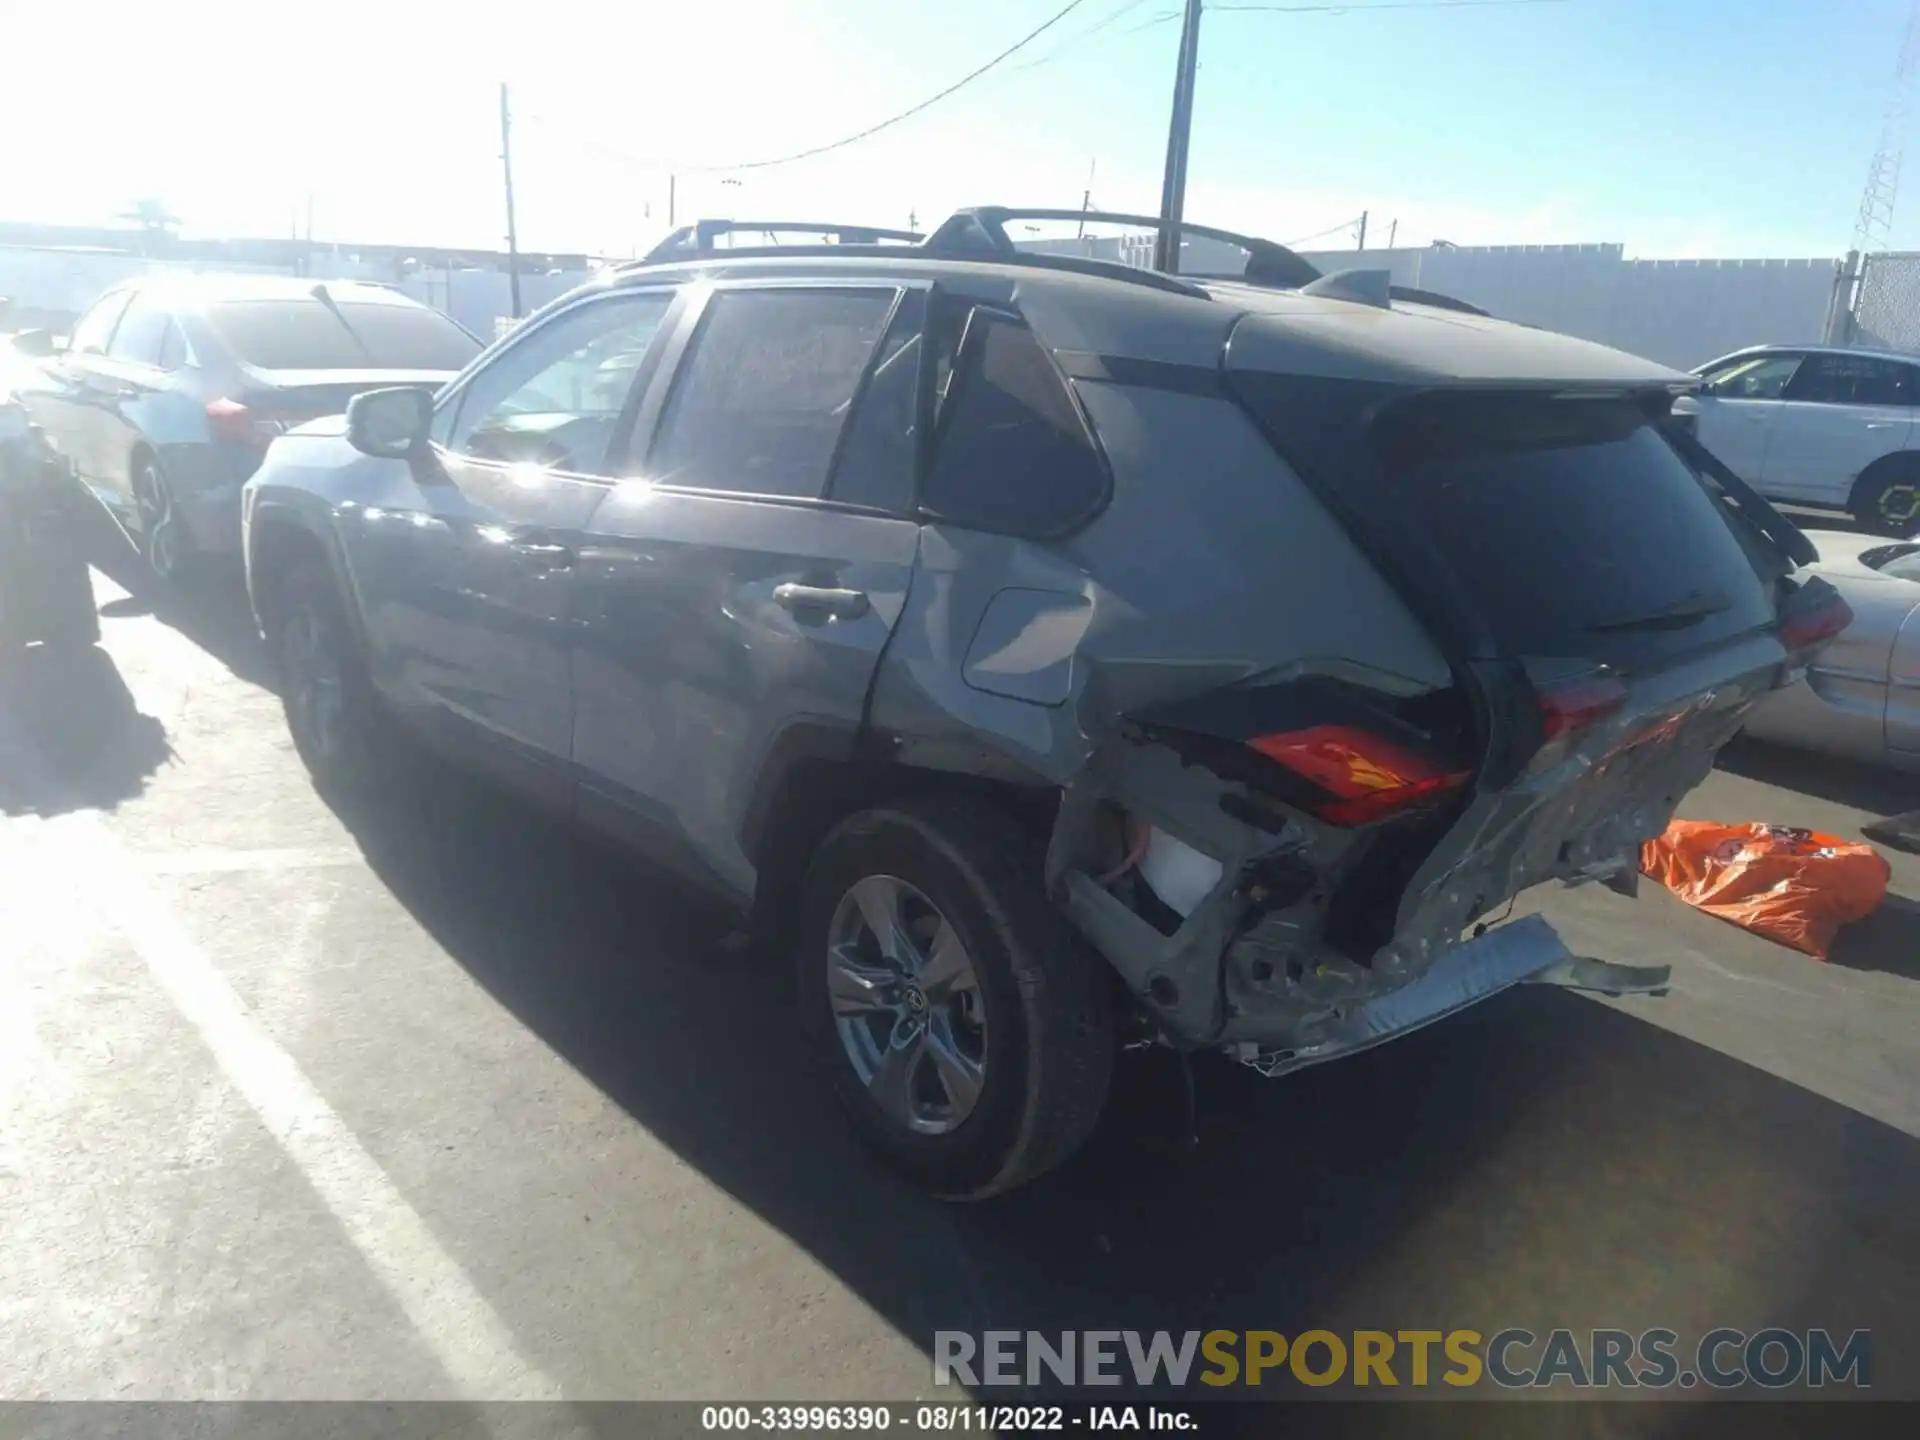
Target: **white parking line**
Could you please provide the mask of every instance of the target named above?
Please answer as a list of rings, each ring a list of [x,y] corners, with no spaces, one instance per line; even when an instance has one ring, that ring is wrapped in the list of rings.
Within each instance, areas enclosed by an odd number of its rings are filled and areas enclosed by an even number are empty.
[[[224,1073],[330,1210],[365,1263],[407,1316],[421,1341],[433,1352],[462,1399],[489,1400],[559,1399],[560,1386],[520,1352],[511,1332],[452,1256],[288,1054],[269,1035],[148,882],[144,867],[94,814],[76,813],[49,819],[18,819],[0,827],[0,845],[13,882],[35,877],[21,892],[50,897],[69,893],[127,940],[181,1015],[193,1025]],[[7,927],[16,937],[32,934],[33,917]]]

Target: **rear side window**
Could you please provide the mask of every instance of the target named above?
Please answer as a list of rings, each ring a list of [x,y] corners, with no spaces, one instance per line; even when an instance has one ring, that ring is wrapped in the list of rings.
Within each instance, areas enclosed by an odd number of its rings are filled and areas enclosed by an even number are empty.
[[[245,364],[264,370],[361,370],[370,369],[459,371],[478,353],[481,345],[445,315],[423,306],[346,301],[330,305],[316,299],[224,301],[210,307],[209,322]]]
[[[927,305],[924,291],[905,292],[853,410],[828,493],[833,500],[902,512],[911,511],[915,503],[916,469],[922,348]]]
[[[1108,486],[1105,467],[1060,373],[1027,327],[1013,316],[978,307],[972,313],[941,403],[931,466],[922,491],[922,507],[939,519],[972,528],[1035,538],[1056,536],[1089,518],[1104,502]]]
[[[1707,387],[1712,394],[1725,399],[1752,400],[1778,400],[1802,363],[1801,355],[1768,354],[1738,361],[1707,374]]]
[[[75,353],[105,353],[116,323],[131,298],[131,291],[121,291],[102,298],[82,316],[69,336],[69,349]]]
[[[1900,363],[1868,356],[1823,354],[1809,357],[1785,389],[1785,400],[1843,405],[1910,406],[1916,402],[1915,369]]]
[[[648,475],[657,482],[739,494],[815,498],[822,496],[839,435],[897,297],[894,289],[850,291],[810,289],[722,291],[712,297],[670,397],[648,461]]]
[[[1434,546],[1476,604],[1501,650],[1522,655],[1589,658],[1629,665],[1763,626],[1773,618],[1765,587],[1717,501],[1632,401],[1484,394],[1427,397],[1390,410],[1375,430],[1387,474],[1389,503],[1401,509]]]
[[[114,332],[108,351],[109,357],[147,365],[159,365],[165,337],[172,322],[167,310],[144,296],[137,295]]]

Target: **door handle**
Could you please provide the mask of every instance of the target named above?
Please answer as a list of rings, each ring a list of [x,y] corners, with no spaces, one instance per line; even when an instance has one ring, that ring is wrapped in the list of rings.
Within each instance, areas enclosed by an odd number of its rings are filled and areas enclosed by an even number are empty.
[[[837,619],[857,619],[868,613],[871,601],[865,591],[790,583],[777,584],[773,592],[775,602],[790,612],[823,611]]]
[[[568,569],[574,562],[575,554],[572,548],[566,545],[552,542],[528,541],[516,543],[512,547],[513,553],[535,568],[544,569]]]
[[[1869,430],[1885,430],[1897,428],[1902,428],[1911,422],[1869,421],[1865,427]]]

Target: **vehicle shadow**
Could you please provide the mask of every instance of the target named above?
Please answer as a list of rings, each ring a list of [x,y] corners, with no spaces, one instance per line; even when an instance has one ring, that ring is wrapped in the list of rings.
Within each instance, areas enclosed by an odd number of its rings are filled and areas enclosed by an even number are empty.
[[[1906,1198],[1920,1191],[1920,1140],[1623,1012],[1547,987],[1523,987],[1380,1050],[1273,1082],[1221,1062],[1198,1062],[1191,1133],[1175,1058],[1162,1050],[1124,1056],[1107,1119],[1076,1161],[1017,1194],[975,1207],[948,1207],[917,1194],[865,1157],[798,1053],[786,970],[724,946],[727,918],[697,908],[621,858],[433,764],[373,805],[344,815],[390,891],[472,977],[649,1132],[814,1255],[898,1330],[932,1355],[936,1330],[1354,1329],[1665,1326],[1694,1337],[1717,1325],[1877,1327],[1875,1383],[1920,1390],[1920,1339],[1909,1322],[1920,1310],[1920,1246]]]
[[[148,780],[172,755],[161,721],[140,711],[112,659],[98,646],[75,650],[37,646],[0,658],[0,813],[52,815],[83,808],[109,809],[140,794]]]
[[[127,594],[100,606],[104,618],[149,614],[199,646],[241,680],[272,690],[277,679],[254,621],[241,568],[234,561],[210,561],[178,582],[162,583],[116,525],[101,509],[91,522],[87,551],[92,565]]]
[[[1884,817],[1920,807],[1920,777],[1833,756],[1829,756],[1780,746],[1742,735],[1721,751],[1716,767],[1751,780],[1811,795],[1830,802]]]
[[[1842,928],[1829,950],[1828,962],[1855,969],[1880,971],[1920,980],[1920,903],[1900,894],[1889,893],[1874,914]]]

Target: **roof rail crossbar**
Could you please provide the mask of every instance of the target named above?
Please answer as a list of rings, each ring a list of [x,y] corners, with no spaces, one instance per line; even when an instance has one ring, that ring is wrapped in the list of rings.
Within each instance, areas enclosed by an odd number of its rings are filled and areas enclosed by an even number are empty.
[[[643,261],[654,262],[718,252],[715,242],[723,235],[742,233],[770,237],[785,233],[813,236],[832,236],[834,243],[849,245],[878,245],[884,242],[919,244],[926,238],[917,232],[835,222],[733,220],[709,219],[676,229],[646,254]]]
[[[960,210],[939,226],[925,241],[925,248],[936,253],[959,255],[1004,255],[1022,253],[1005,228],[1009,221],[1026,219],[1121,224],[1158,230],[1159,217],[1128,213],[1074,209],[977,206]],[[1321,272],[1304,258],[1275,241],[1184,221],[1179,226],[1182,235],[1217,240],[1247,251],[1246,273],[1237,278],[1255,285],[1294,289],[1320,279]]]

